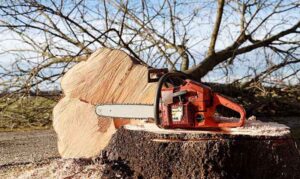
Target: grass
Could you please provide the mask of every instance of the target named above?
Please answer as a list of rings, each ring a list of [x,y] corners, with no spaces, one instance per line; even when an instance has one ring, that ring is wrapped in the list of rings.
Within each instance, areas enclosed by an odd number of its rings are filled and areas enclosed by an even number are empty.
[[[20,130],[39,129],[44,129],[52,127],[52,110],[56,103],[55,99],[50,99],[45,97],[27,96],[19,96],[21,95],[15,96],[10,95],[6,96],[0,97],[0,131]]]

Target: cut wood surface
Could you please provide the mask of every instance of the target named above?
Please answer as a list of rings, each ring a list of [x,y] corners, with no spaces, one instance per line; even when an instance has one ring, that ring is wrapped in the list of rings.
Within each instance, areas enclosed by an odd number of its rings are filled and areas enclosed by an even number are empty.
[[[299,152],[287,126],[275,123],[265,123],[258,121],[247,121],[245,127],[216,132],[214,131],[195,131],[178,129],[176,130],[165,130],[158,128],[155,124],[132,125],[126,125],[115,133],[106,149],[106,154],[109,161],[114,161],[126,163],[126,169],[133,172],[133,178],[295,178],[299,177],[300,157]],[[110,167],[104,175],[110,178],[114,176],[113,167]]]
[[[87,60],[76,65],[67,72],[62,79],[61,86],[63,90],[64,96],[55,107],[53,113],[53,125],[58,137],[58,150],[62,157],[89,157],[97,155],[108,143],[116,128],[128,123],[135,123],[133,124],[143,123],[143,121],[133,120],[123,120],[104,118],[102,119],[95,114],[95,105],[109,103],[135,103],[152,104],[154,99],[155,85],[154,83],[149,84],[147,81],[147,66],[143,65],[122,51],[104,48],[95,52]]]
[[[207,136],[211,134],[215,135],[219,134],[226,135],[232,135],[239,136],[237,135],[250,136],[262,136],[266,137],[277,136],[283,136],[290,135],[290,130],[288,126],[274,122],[264,122],[257,120],[251,121],[249,120],[248,119],[243,127],[231,128],[227,128],[213,129],[215,130],[209,129],[197,130],[175,129],[163,129],[158,127],[153,123],[147,123],[136,125],[125,125],[124,128],[130,130],[144,131],[153,133],[170,135],[173,134],[175,135],[180,134],[192,134],[199,135],[203,134]]]

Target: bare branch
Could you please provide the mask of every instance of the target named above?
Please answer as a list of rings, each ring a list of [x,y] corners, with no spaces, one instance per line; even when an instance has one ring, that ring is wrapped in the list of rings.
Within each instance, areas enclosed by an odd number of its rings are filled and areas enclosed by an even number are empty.
[[[219,31],[220,25],[221,25],[223,12],[224,4],[225,1],[223,0],[218,0],[218,6],[216,18],[215,23],[211,37],[211,39],[208,51],[207,56],[210,56],[214,54],[215,52],[215,47]]]

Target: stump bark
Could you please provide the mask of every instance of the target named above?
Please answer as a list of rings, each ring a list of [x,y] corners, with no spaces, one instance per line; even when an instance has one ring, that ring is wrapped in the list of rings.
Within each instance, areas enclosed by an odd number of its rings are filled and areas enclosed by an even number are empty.
[[[248,121],[246,127],[223,131],[198,131],[176,130],[163,130],[158,128],[153,124],[146,124],[138,126],[127,125],[117,131],[113,136],[109,144],[105,150],[110,161],[123,161],[122,165],[124,165],[126,170],[130,171],[135,178],[298,178],[299,174],[300,165],[299,161],[300,157],[295,143],[290,134],[289,130],[286,126],[273,123],[264,123],[257,121]],[[113,171],[110,167],[104,175],[108,178],[113,177]]]

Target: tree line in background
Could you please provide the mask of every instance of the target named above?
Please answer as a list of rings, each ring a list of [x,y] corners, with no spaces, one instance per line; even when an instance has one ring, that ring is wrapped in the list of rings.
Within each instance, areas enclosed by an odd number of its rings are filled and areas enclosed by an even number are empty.
[[[242,81],[244,88],[256,82],[277,83],[282,83],[292,78],[299,83],[300,58],[299,54],[300,36],[300,0],[279,0],[275,1],[265,0],[250,0],[186,1],[174,0],[140,1],[74,0],[51,1],[35,0],[6,0],[1,2],[0,9],[0,28],[2,34],[12,34],[8,39],[1,38],[1,54],[11,54],[11,58],[15,59],[10,66],[1,65],[1,79],[3,85],[20,90],[31,89],[45,82],[54,83],[73,65],[85,59],[98,48],[105,47],[121,49],[126,51],[136,58],[154,67],[167,67],[171,69],[184,71],[197,79],[205,77],[209,74],[223,75],[231,79],[230,82]],[[18,44],[7,47],[7,44]]]
[[[60,77],[71,67],[75,64],[86,59],[92,53],[100,47],[122,49],[140,61],[156,68],[166,67],[172,70],[180,70],[199,80],[199,79],[236,84],[244,89],[255,88],[263,91],[262,85],[282,85],[299,84],[300,58],[300,0],[219,0],[215,1],[207,0],[202,1],[194,0],[158,0],[154,1],[138,0],[59,0],[1,0],[0,9],[0,87],[1,91],[12,91],[18,93],[38,93],[42,87],[56,84]]]

